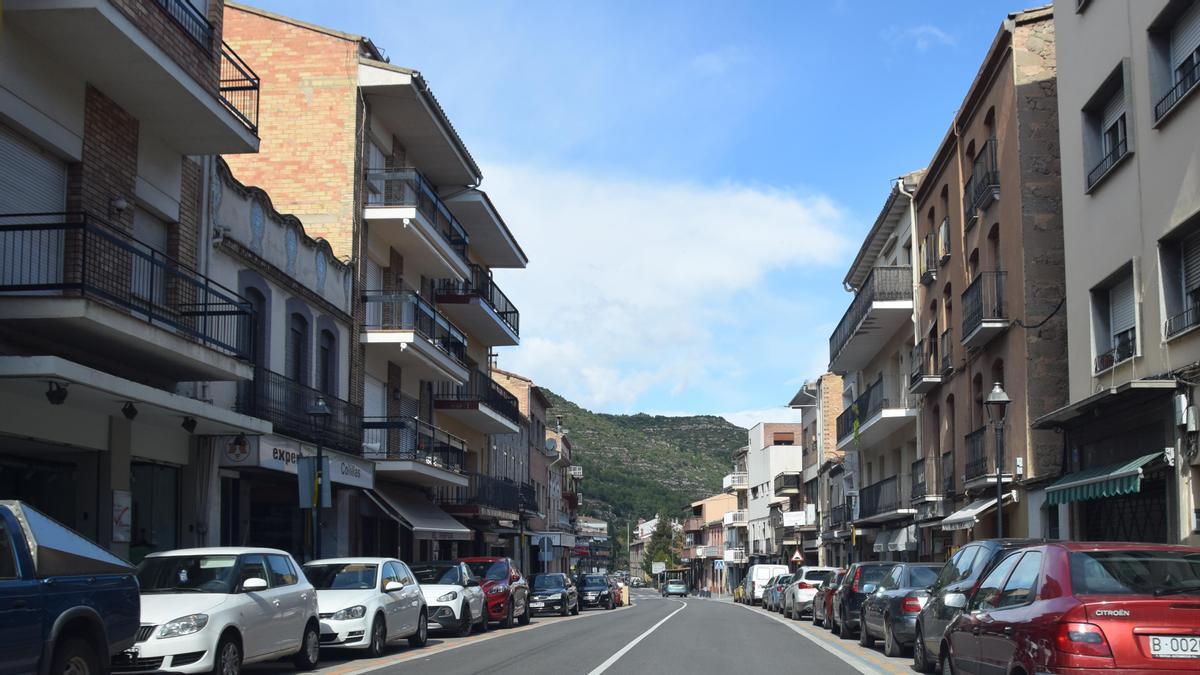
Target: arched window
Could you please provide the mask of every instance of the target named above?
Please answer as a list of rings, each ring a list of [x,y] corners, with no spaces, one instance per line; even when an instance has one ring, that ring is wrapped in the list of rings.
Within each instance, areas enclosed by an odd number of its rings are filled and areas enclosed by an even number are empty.
[[[309,324],[307,318],[298,312],[290,314],[288,335],[286,350],[285,377],[305,385],[309,384]]]
[[[317,377],[317,388],[325,394],[336,397],[338,393],[337,380],[337,351],[336,336],[328,329],[320,331],[318,350]]]
[[[988,243],[990,262],[994,271],[999,271],[1004,270],[1001,261],[999,223],[994,223],[989,230],[987,239]]]
[[[952,394],[947,396],[945,403],[945,430],[946,445],[944,446],[948,451],[952,450],[957,444],[956,436],[955,411],[955,398]]]
[[[267,300],[261,291],[256,288],[245,288],[242,293],[250,304],[253,314],[253,320],[251,324],[251,338],[250,345],[252,352],[252,360],[257,368],[269,369],[269,347],[270,319]]]
[[[968,266],[969,276],[973,281],[979,272],[979,253],[978,249],[973,249],[968,258]]]

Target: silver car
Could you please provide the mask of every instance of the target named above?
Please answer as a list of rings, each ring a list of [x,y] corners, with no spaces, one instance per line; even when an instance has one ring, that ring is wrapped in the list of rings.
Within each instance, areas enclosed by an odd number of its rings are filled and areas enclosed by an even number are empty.
[[[813,600],[819,585],[836,571],[835,567],[806,567],[799,568],[788,585],[783,592],[781,606],[783,615],[798,621],[803,615],[811,613]]]

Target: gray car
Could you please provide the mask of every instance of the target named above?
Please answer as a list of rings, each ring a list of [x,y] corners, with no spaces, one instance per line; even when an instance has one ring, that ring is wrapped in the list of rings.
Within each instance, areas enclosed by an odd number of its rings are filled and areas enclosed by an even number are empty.
[[[873,646],[877,638],[884,640],[884,654],[892,657],[901,656],[903,651],[914,643],[916,618],[928,598],[927,588],[934,584],[942,564],[897,563],[887,575],[876,584],[867,584],[865,590],[869,592],[861,607],[860,645],[867,647]]]

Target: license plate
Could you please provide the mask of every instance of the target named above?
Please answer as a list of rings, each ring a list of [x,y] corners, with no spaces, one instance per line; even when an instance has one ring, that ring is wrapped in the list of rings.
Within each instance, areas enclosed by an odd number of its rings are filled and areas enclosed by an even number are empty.
[[[530,605],[533,608],[541,608],[545,606],[545,602],[531,602]]]
[[[1189,659],[1193,658],[1200,659],[1200,636],[1149,636],[1151,657],[1160,658],[1174,658]]]

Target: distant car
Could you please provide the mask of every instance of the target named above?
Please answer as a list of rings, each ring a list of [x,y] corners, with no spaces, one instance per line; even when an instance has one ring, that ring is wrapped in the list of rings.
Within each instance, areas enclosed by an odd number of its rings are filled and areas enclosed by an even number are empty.
[[[581,608],[600,608],[611,609],[615,608],[616,604],[612,586],[604,574],[585,574],[579,576],[576,582],[578,594],[581,599]]]
[[[867,647],[872,647],[877,637],[884,641],[884,654],[893,657],[899,657],[914,641],[916,618],[928,598],[927,587],[931,586],[936,579],[941,566],[937,564],[897,563],[887,575],[876,584],[867,584],[865,589],[868,594],[861,607],[860,644]]]
[[[793,574],[783,574],[775,578],[764,592],[763,603],[763,607],[771,611],[782,612],[783,590],[790,584]]]
[[[782,611],[784,615],[798,621],[802,616],[811,612],[813,599],[821,582],[835,572],[834,568],[828,567],[810,567],[806,566],[798,569],[783,592]]]
[[[822,626],[831,628],[832,624],[831,618],[832,614],[831,604],[834,593],[839,586],[845,574],[845,569],[839,569],[819,585],[813,599],[812,619],[814,626]]]
[[[630,586],[634,588],[641,588],[645,585],[642,579],[638,577],[633,577],[630,582]]]
[[[1195,615],[1200,597],[1200,548],[1157,544],[1072,542],[1052,543],[1008,553],[986,575],[971,598],[959,592],[946,596],[945,602],[964,609],[947,629],[939,655],[943,673],[1079,673],[1083,672],[1172,673],[1200,671],[1200,626]]]
[[[937,578],[929,591],[929,599],[918,615],[915,629],[913,665],[918,672],[930,672],[936,667],[943,638],[948,627],[962,610],[961,606],[956,607],[946,602],[947,596],[954,595],[972,596],[985,575],[1009,552],[1029,546],[1042,544],[1045,540],[1027,539],[991,539],[972,542],[959,549],[942,567]]]
[[[303,565],[303,572],[316,590],[320,613],[321,643],[322,647],[334,647],[366,650],[370,657],[377,658],[383,655],[388,644],[407,637],[411,647],[422,648],[427,642],[427,610],[421,587],[409,568],[397,559],[360,557],[315,560]]]
[[[667,597],[675,596],[684,597],[688,597],[688,588],[685,582],[680,579],[672,579],[667,581],[663,589],[662,596]]]
[[[484,592],[489,620],[499,622],[502,628],[510,628],[517,624],[526,625],[531,621],[528,604],[529,589],[528,582],[510,558],[489,556],[463,558],[461,561],[467,565],[473,576],[479,579]]]
[[[579,614],[580,610],[578,590],[568,575],[560,573],[546,573],[535,575],[532,581],[532,587],[530,601],[530,609],[534,614],[555,612],[563,616],[571,614]]]
[[[459,561],[414,562],[411,568],[421,586],[428,612],[428,620],[432,628],[449,630],[459,637],[465,637],[475,630],[487,632],[489,620],[485,606],[485,597],[480,583],[465,564]]]
[[[744,590],[743,594],[744,602],[750,604],[759,604],[762,600],[768,581],[781,574],[785,574],[789,571],[787,565],[767,564],[756,564],[749,567],[743,583]]]
[[[245,664],[291,657],[298,670],[313,670],[318,663],[320,648],[319,611],[317,593],[288,552],[269,548],[213,547],[158,552],[147,555],[138,566],[141,600],[141,628],[135,646],[112,661],[113,673],[140,672],[160,669],[178,673],[218,673],[233,675]]]
[[[858,631],[861,605],[867,594],[865,587],[869,584],[877,584],[888,572],[895,563],[887,562],[864,562],[851,565],[841,583],[835,591],[831,602],[832,612],[832,632],[848,640]]]

